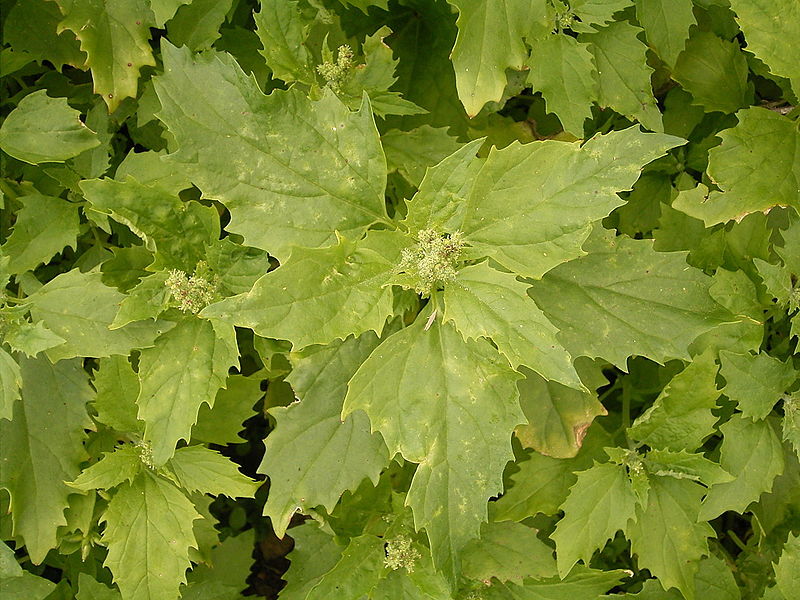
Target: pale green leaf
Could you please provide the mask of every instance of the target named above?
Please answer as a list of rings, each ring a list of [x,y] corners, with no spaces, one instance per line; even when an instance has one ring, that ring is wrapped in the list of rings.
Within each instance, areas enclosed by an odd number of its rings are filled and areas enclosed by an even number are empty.
[[[64,482],[73,480],[79,473],[79,465],[86,457],[83,447],[86,428],[91,427],[86,405],[93,395],[80,360],[63,361],[53,365],[45,358],[31,359],[21,358],[19,363],[22,379],[22,399],[14,404],[12,421],[0,420],[0,486],[10,493],[14,537],[23,541],[32,560],[36,565],[42,562],[50,549],[57,545],[57,527],[68,524],[63,514],[68,505],[68,494],[75,492]]]
[[[448,134],[446,128],[433,128],[427,124],[410,131],[404,131],[396,129],[389,130],[381,136],[381,142],[386,156],[388,170],[397,172],[413,185],[419,187],[426,173],[426,169],[430,169],[455,152],[462,146],[455,138]]]
[[[80,113],[69,106],[65,98],[50,98],[45,90],[38,90],[22,98],[14,109],[5,119],[0,129],[0,148],[13,157],[28,163],[62,162],[100,144],[97,135],[83,124],[79,118]]]
[[[628,433],[631,438],[646,444],[652,448],[680,451],[684,449],[692,451],[700,447],[704,440],[713,433],[713,426],[718,418],[711,413],[720,394],[715,384],[718,368],[711,353],[706,353],[694,359],[683,371],[673,377],[650,407],[635,420]]]
[[[82,571],[78,576],[78,591],[75,596],[75,600],[121,600],[120,592],[116,588],[111,588],[99,582],[91,576]]]
[[[452,594],[446,580],[430,566],[424,569],[415,566],[412,573],[399,569],[388,573],[378,584],[371,594],[371,600],[451,600]]]
[[[354,491],[367,476],[375,484],[389,457],[380,435],[371,433],[368,418],[359,410],[342,421],[340,417],[348,382],[379,342],[376,334],[366,333],[357,338],[351,338],[322,347],[314,347],[292,355],[293,370],[287,378],[299,400],[288,407],[274,407],[269,412],[276,420],[276,426],[265,441],[266,449],[259,471],[267,475],[270,481],[270,492],[263,513],[270,517],[277,535],[283,535],[295,511],[321,505],[331,513],[344,490]]]
[[[77,356],[90,357],[105,357],[117,354],[128,355],[131,349],[152,346],[156,337],[171,327],[171,323],[160,321],[154,322],[150,321],[135,323],[113,330],[109,329],[124,295],[116,290],[103,284],[100,272],[82,273],[75,269],[57,276],[29,297],[32,318],[42,321],[52,332],[66,340],[64,344],[47,350],[47,356],[53,361]]]
[[[636,498],[623,468],[616,464],[596,464],[588,470],[578,473],[576,483],[571,487],[569,495],[561,508],[566,515],[557,523],[555,532],[550,536],[556,543],[558,571],[562,578],[568,574],[578,560],[582,560],[587,566],[595,549],[600,548],[621,529],[625,529],[628,520],[634,518]]]
[[[159,152],[151,151],[137,152],[131,149],[117,168],[115,175],[116,181],[124,182],[131,178],[143,185],[153,188],[159,188],[171,193],[173,196],[177,196],[179,191],[189,188],[191,184],[184,173],[162,159],[167,154],[163,151]],[[147,88],[152,90],[152,84]]]
[[[791,361],[783,362],[766,354],[736,354],[722,350],[720,354],[721,364],[721,374],[727,380],[722,392],[736,403],[744,415],[756,420],[765,418],[786,390],[794,383],[798,376],[798,372],[793,366]]]
[[[735,477],[734,481],[717,484],[711,487],[700,509],[700,519],[705,520],[712,519],[729,510],[741,513],[764,492],[771,491],[774,478],[784,471],[784,456],[780,441],[769,421],[755,421],[737,414],[720,427],[723,437],[720,455],[720,465]]]
[[[189,548],[197,548],[191,522],[201,517],[186,496],[171,483],[145,470],[134,481],[119,488],[111,500],[102,518],[106,525],[102,540],[109,552],[103,564],[113,572],[115,582],[126,600],[146,600],[177,598],[180,584],[185,583],[185,571],[190,567]]]
[[[19,365],[15,359],[4,349],[0,346],[0,420],[4,419],[8,420],[12,419],[14,404],[21,398],[20,391],[22,384],[22,378]]]
[[[488,581],[494,578],[500,581],[510,581],[519,582],[528,577],[541,579],[556,575],[556,565],[552,549],[538,538],[535,530],[522,524],[506,522],[507,523],[488,523],[483,525],[480,540],[474,540],[466,545],[462,554],[463,574],[473,580]]]
[[[671,477],[651,477],[647,508],[638,507],[635,521],[628,526],[626,534],[631,541],[632,552],[638,555],[639,565],[650,570],[666,589],[677,587],[687,600],[694,600],[695,578],[701,557],[708,554],[707,538],[715,535],[713,528],[702,519],[698,523],[698,510],[705,488],[692,481],[675,479]]]
[[[139,430],[142,423],[137,420],[137,408],[135,402],[139,392],[139,380],[126,356],[117,355],[99,360],[99,368],[95,375],[93,383],[97,393],[93,404],[97,414],[96,420],[121,432],[135,432]]]
[[[748,68],[745,56],[740,50],[738,41],[729,42],[719,38],[713,33],[694,28],[683,52],[678,56],[672,76],[685,89],[692,94],[695,103],[703,106],[706,112],[718,111],[732,113],[749,104],[751,92],[748,86]]]
[[[366,104],[358,113],[352,113],[330,92],[314,103],[297,90],[276,91],[265,97],[251,77],[246,76],[229,55],[213,54],[193,57],[186,49],[177,49],[165,42],[162,48],[166,73],[153,81],[163,108],[159,116],[175,137],[179,150],[169,158],[185,167],[193,182],[203,191],[205,197],[221,200],[232,212],[228,230],[243,235],[247,245],[267,250],[279,259],[285,260],[294,244],[312,247],[334,243],[335,233],[358,238],[371,223],[385,219],[384,192],[386,180],[386,163],[370,109]]]
[[[95,489],[107,490],[117,486],[126,481],[133,482],[143,465],[138,448],[131,444],[126,444],[109,453],[105,453],[98,462],[83,470],[77,478],[68,485],[85,492]]]
[[[233,326],[217,324],[192,316],[186,316],[181,319],[175,327],[156,340],[155,346],[142,351],[139,366],[139,379],[141,387],[137,400],[138,408],[138,418],[145,422],[144,435],[153,447],[153,460],[156,465],[162,465],[174,454],[176,442],[183,439],[188,441],[200,407],[204,403],[212,407],[217,392],[225,383],[230,368],[238,364],[238,352]]]
[[[573,23],[572,26],[576,27],[576,32],[581,24],[588,25],[601,25],[610,21],[615,13],[624,9],[632,4],[632,0],[570,0],[569,4],[572,13],[580,19],[580,23]],[[580,31],[593,31],[587,27],[582,27]]]
[[[260,484],[248,478],[239,471],[235,463],[218,453],[204,446],[188,446],[176,450],[174,455],[167,464],[169,469],[173,472],[180,486],[189,493],[197,492],[215,495],[224,494],[232,498],[241,497],[251,498]]]
[[[527,57],[527,51],[522,38],[526,34],[529,20],[536,17],[530,13],[537,11],[544,13],[544,3],[521,0],[447,0],[460,11],[457,22],[458,34],[451,55],[455,72],[458,95],[469,117],[477,115],[485,103],[500,101],[507,82],[505,70],[509,68],[521,70]]]
[[[147,4],[136,0],[56,0],[65,16],[58,28],[59,32],[68,29],[74,32],[87,56],[85,67],[91,68],[95,92],[103,97],[111,112],[115,111],[123,99],[136,96],[140,69],[145,66],[155,66],[155,60],[149,43],[150,37],[149,27],[153,25],[154,16]]]
[[[766,212],[776,206],[790,206],[800,210],[800,135],[797,123],[775,112],[758,107],[753,107],[737,112],[738,125],[719,134],[723,142],[709,151],[708,174],[722,191],[708,191],[703,185],[680,194],[672,206],[690,215],[703,220],[707,226],[733,219],[740,221],[749,213]]]
[[[684,49],[689,36],[689,28],[696,22],[692,11],[693,5],[692,0],[636,0],[636,13],[637,19],[645,31],[648,42],[655,50],[661,59],[671,67],[675,65],[675,61]]]
[[[784,415],[782,421],[782,435],[783,439],[791,444],[798,457],[800,457],[800,398],[795,394],[784,397],[783,404]]]
[[[55,334],[51,331],[41,322],[31,323],[24,320],[20,320],[7,324],[4,333],[5,337],[5,341],[14,351],[23,352],[29,357],[34,357],[40,352],[50,349],[65,343],[65,339]]]
[[[596,394],[592,391],[571,388],[552,381],[548,381],[524,368],[525,378],[518,383],[521,407],[528,421],[527,425],[516,427],[515,434],[524,447],[531,448],[544,455],[556,458],[570,458],[575,456],[579,450],[588,429],[596,417],[607,414],[606,410],[598,400]]]
[[[134,322],[157,318],[169,305],[172,293],[165,283],[170,275],[167,271],[163,271],[144,278],[133,288],[129,292],[121,302],[117,313],[109,328],[114,330]]]
[[[314,344],[323,344],[370,330],[380,332],[386,320],[392,313],[392,290],[387,286],[400,259],[401,249],[412,241],[400,234],[388,231],[371,231],[364,240],[353,242],[340,238],[336,246],[318,249],[296,248],[282,266],[259,279],[251,291],[224,300],[205,309],[201,316],[251,328],[259,336],[289,340],[296,350]]]
[[[444,320],[452,322],[465,338],[472,339],[483,337],[494,342],[513,367],[518,370],[522,366],[529,367],[546,379],[562,383],[567,386],[581,388],[582,384],[569,355],[556,338],[557,330],[531,301],[526,292],[528,285],[517,280],[514,274],[500,272],[483,263],[462,268],[457,274],[456,280],[447,284],[444,290]]]
[[[335,566],[341,557],[342,549],[334,540],[333,536],[323,532],[316,524],[310,523],[293,529],[292,536],[295,542],[294,548],[288,557],[291,562],[289,569],[283,577],[287,583],[286,587],[281,591],[281,600],[306,600],[311,589],[319,582],[321,578]]]
[[[532,86],[534,92],[541,92],[547,104],[547,110],[557,115],[566,131],[580,138],[584,135],[583,122],[591,116],[592,103],[598,100],[599,89],[595,72],[594,59],[586,44],[579,42],[569,35],[555,34],[532,41],[531,57],[527,62],[529,69],[528,80]]]
[[[166,25],[168,35],[171,42],[178,46],[185,46],[194,51],[208,50],[220,36],[220,28],[233,4],[233,0],[193,0],[178,9],[175,15]]]
[[[55,588],[55,584],[47,579],[35,575],[22,569],[18,563],[13,550],[4,543],[0,542],[0,596],[5,600],[45,600]]]
[[[469,243],[510,270],[525,276],[538,278],[557,265],[582,255],[581,247],[590,233],[590,223],[607,215],[624,202],[616,193],[631,188],[638,177],[642,167],[683,141],[677,138],[660,134],[643,134],[636,126],[627,129],[595,137],[583,145],[550,140],[533,142],[525,145],[514,144],[502,150],[493,150],[478,172],[467,197],[461,229]]]
[[[800,39],[800,4],[792,0],[731,0],[731,8],[736,14],[737,20],[745,34],[748,51],[752,52],[766,63],[773,74],[791,79],[793,91],[796,95],[800,94],[800,50],[794,40]]]
[[[260,51],[274,76],[287,82],[299,81],[308,84],[314,84],[316,78],[312,65],[312,59],[305,45],[307,23],[300,13],[297,0],[263,0],[259,11],[253,14],[256,26],[256,31],[262,46]]]
[[[628,574],[624,571],[618,570],[602,571],[586,568],[579,565],[563,579],[556,577],[540,580],[532,579],[526,580],[521,586],[513,583],[501,584],[491,587],[492,593],[497,588],[496,595],[488,596],[489,600],[570,600],[596,598],[615,586]]]
[[[15,53],[27,53],[38,61],[49,60],[58,71],[66,64],[79,68],[84,65],[86,55],[81,52],[78,42],[72,32],[57,32],[57,27],[63,16],[56,2],[49,0],[27,0],[14,3],[5,16],[3,32],[3,41],[11,46]]]
[[[247,292],[251,290],[255,282],[271,268],[268,254],[262,250],[239,245],[232,242],[228,237],[206,248],[206,262],[213,272],[215,279],[224,289],[232,294],[238,294]]]
[[[465,543],[478,535],[480,523],[486,520],[486,500],[501,490],[503,466],[511,459],[510,436],[515,426],[525,421],[517,401],[516,376],[487,341],[464,341],[451,325],[435,323],[426,331],[424,319],[418,319],[414,324],[391,336],[374,350],[351,380],[344,404],[343,416],[361,408],[369,416],[373,430],[380,431],[391,453],[400,452],[405,459],[419,463],[406,500],[413,511],[417,529],[426,528],[435,565],[453,581],[458,570],[458,553]]]
[[[253,554],[256,541],[254,529],[249,530],[227,537],[221,542],[215,542],[209,553],[209,563],[196,565],[187,576],[188,585],[181,590],[181,600],[241,600],[242,596],[240,592],[244,590],[253,564]]]
[[[624,21],[612,23],[596,32],[581,36],[579,40],[586,43],[594,56],[599,90],[599,105],[609,107],[630,118],[639,120],[646,128],[656,131],[662,131],[661,115],[658,110],[651,86],[651,76],[653,69],[646,64],[646,45],[639,40],[637,36],[643,30]]]
[[[149,4],[154,16],[154,21],[157,27],[162,28],[166,22],[170,20],[181,6],[191,3],[193,0],[149,0]]]
[[[217,392],[213,407],[203,404],[198,412],[197,423],[192,429],[192,440],[222,445],[236,443],[241,443],[242,439],[238,434],[245,428],[244,421],[256,414],[254,407],[263,394],[261,390],[261,383],[262,377],[257,373],[251,376],[232,375],[226,380],[225,387]]]
[[[652,241],[617,237],[605,230],[598,230],[583,247],[589,255],[559,266],[533,285],[528,292],[550,320],[560,331],[559,338],[572,356],[601,357],[624,369],[628,355],[642,355],[661,363],[671,358],[688,358],[687,347],[698,335],[727,320],[727,312],[709,296],[711,278],[686,265],[684,253],[657,253],[652,248]]]
[[[775,567],[776,585],[783,595],[786,600],[790,600],[800,587],[800,536],[790,534],[779,560]]]
[[[307,600],[326,600],[333,598],[344,600],[359,600],[370,592],[377,584],[379,579],[384,573],[384,562],[385,556],[383,539],[372,535],[364,535],[352,539],[346,548],[342,551],[341,557],[333,568],[323,575],[311,589],[306,597]]]
[[[658,476],[669,476],[678,479],[689,479],[701,482],[706,486],[733,481],[734,477],[716,463],[707,459],[700,454],[695,454],[682,450],[676,451],[653,449],[647,453],[644,463],[648,472]]]
[[[56,254],[68,246],[76,250],[79,230],[78,206],[62,199],[40,194],[31,194],[17,198],[22,204],[22,208],[17,212],[13,231],[0,250],[10,257],[8,268],[10,273],[21,273],[35,268],[42,263],[46,263]]]

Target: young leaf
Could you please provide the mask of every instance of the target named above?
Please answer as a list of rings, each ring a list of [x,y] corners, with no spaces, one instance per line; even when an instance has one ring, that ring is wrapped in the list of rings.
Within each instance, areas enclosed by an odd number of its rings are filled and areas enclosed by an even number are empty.
[[[764,492],[771,491],[774,478],[784,471],[784,457],[781,442],[768,421],[760,421],[754,422],[738,413],[720,427],[723,437],[720,456],[720,465],[735,477],[734,481],[712,485],[700,509],[700,520],[711,520],[726,511],[731,510],[741,513]]]
[[[265,440],[266,449],[259,471],[267,475],[270,481],[270,492],[263,513],[270,518],[277,535],[283,536],[295,510],[322,505],[331,513],[344,490],[353,490],[367,477],[376,485],[381,471],[389,459],[386,447],[379,434],[371,434],[368,418],[359,410],[342,421],[340,417],[348,382],[364,361],[379,343],[377,336],[371,332],[323,347],[313,347],[292,356],[293,369],[287,379],[300,401],[285,407],[274,407],[269,412],[276,420],[276,427]]]
[[[698,510],[705,488],[692,481],[676,479],[669,477],[651,477],[647,508],[637,507],[635,522],[628,526],[626,534],[631,541],[632,552],[638,555],[640,565],[658,577],[664,588],[677,587],[687,600],[694,600],[694,578],[697,571],[700,558],[708,553],[707,538],[715,535],[712,527],[702,519],[698,523]]]
[[[624,369],[627,356],[641,355],[662,363],[671,358],[688,358],[687,346],[700,334],[727,319],[726,311],[710,298],[709,290],[712,280],[699,271],[686,266],[684,254],[654,252],[650,241],[614,237],[612,233],[600,230],[583,246],[590,254],[558,267],[533,284],[528,292],[550,320],[560,331],[559,337],[572,356],[601,357]]]
[[[538,278],[558,264],[584,255],[581,247],[590,233],[590,223],[607,215],[624,202],[616,192],[632,188],[642,167],[683,141],[677,138],[660,134],[643,134],[636,126],[596,137],[582,145],[551,140],[533,142],[525,145],[513,144],[502,150],[493,150],[478,172],[469,192],[460,229],[469,243],[510,270],[522,276]]]
[[[689,479],[698,481],[709,487],[716,484],[733,481],[734,477],[716,463],[707,459],[700,454],[694,454],[681,450],[676,452],[668,450],[653,449],[646,454],[645,467],[649,473],[658,476],[669,476],[678,479]]]
[[[427,170],[432,168],[444,159],[459,150],[462,146],[455,138],[448,134],[446,128],[433,128],[428,125],[424,125],[411,131],[404,131],[395,129],[388,131],[381,136],[381,141],[386,157],[389,172],[396,171],[414,186],[419,187]],[[431,228],[426,223],[420,229]]]
[[[783,362],[766,354],[738,354],[722,351],[720,355],[722,365],[721,372],[727,383],[722,392],[732,400],[736,401],[743,414],[755,420],[765,419],[782,395],[797,380],[798,374],[791,362]]]
[[[306,600],[311,589],[339,562],[343,550],[335,541],[334,536],[324,532],[314,524],[306,524],[292,530],[292,537],[295,541],[290,567],[284,578],[287,582],[286,586],[281,592],[282,600]]]
[[[274,76],[286,82],[297,81],[311,85],[317,80],[311,65],[311,57],[305,45],[307,22],[303,19],[296,0],[266,0],[261,3],[260,11],[253,13],[257,33],[263,47],[259,50]]]
[[[199,408],[204,403],[212,407],[217,391],[224,386],[230,367],[238,365],[238,352],[233,327],[222,324],[217,324],[192,316],[186,316],[181,319],[174,328],[157,339],[155,346],[142,351],[139,366],[139,379],[141,387],[137,400],[138,408],[138,418],[145,422],[144,436],[152,444],[154,464],[161,465],[174,455],[176,443],[182,439],[189,441],[192,427],[196,421]]]
[[[22,378],[19,365],[15,359],[4,349],[0,346],[0,389],[0,420],[4,419],[8,420],[12,419],[14,404],[21,398],[20,391],[22,384]]]
[[[85,492],[96,489],[108,490],[117,486],[126,481],[133,482],[143,465],[139,448],[131,444],[127,444],[116,449],[112,452],[105,453],[103,457],[96,463],[82,471],[78,477],[68,485]]]
[[[579,565],[572,570],[566,578],[554,577],[547,579],[526,579],[521,586],[513,583],[502,583],[492,587],[498,589],[501,595],[491,597],[506,600],[571,600],[579,598],[597,598],[620,583],[621,579],[628,574],[624,571],[618,570],[602,571],[586,568]]]
[[[204,403],[198,412],[197,423],[192,429],[192,440],[221,445],[241,443],[242,438],[239,434],[245,427],[244,422],[256,414],[254,408],[256,404],[263,395],[261,388],[262,376],[258,372],[251,376],[231,375],[227,378],[224,388],[218,391],[212,407]]]
[[[418,319],[414,324],[391,336],[377,347],[352,378],[344,404],[343,416],[361,408],[369,416],[373,429],[381,432],[391,453],[400,452],[405,459],[419,463],[406,500],[413,510],[417,529],[425,528],[429,537],[434,563],[452,582],[458,571],[458,553],[467,541],[477,536],[480,523],[486,519],[486,500],[500,491],[503,466],[511,458],[510,435],[516,425],[525,422],[517,401],[516,376],[487,342],[481,340],[465,342],[451,325],[435,323],[426,331],[424,319]]]
[[[109,552],[103,564],[113,572],[115,582],[126,600],[146,600],[177,597],[180,584],[185,583],[185,570],[190,567],[189,549],[198,547],[192,529],[192,522],[201,517],[187,497],[170,482],[145,470],[135,480],[120,487],[111,500],[102,518],[106,525],[102,540]]]
[[[4,543],[0,542],[0,593],[9,600],[45,600],[55,589],[55,584],[47,579],[35,575],[25,570],[18,564],[14,551]]]
[[[77,248],[77,237],[79,233],[79,217],[77,205],[55,197],[35,193],[17,198],[24,205],[17,213],[13,231],[0,249],[10,258],[8,269],[10,273],[16,274],[31,270],[43,263],[47,263],[54,255],[66,247]]]
[[[775,566],[776,586],[786,600],[790,600],[799,588],[800,584],[800,541],[800,536],[790,534],[781,556],[778,562]]]
[[[206,197],[221,200],[232,213],[228,230],[242,235],[247,245],[267,250],[281,260],[285,260],[294,244],[310,247],[323,246],[335,242],[335,232],[357,239],[371,223],[385,219],[384,193],[387,166],[368,104],[354,114],[330,92],[314,103],[296,90],[276,91],[266,97],[229,55],[213,53],[193,57],[186,48],[178,49],[165,42],[162,49],[166,73],[153,81],[162,106],[159,116],[177,141],[178,150],[169,159],[183,166]]]
[[[379,333],[392,311],[392,291],[388,284],[399,261],[402,248],[412,243],[405,236],[391,231],[373,231],[363,240],[354,243],[342,237],[336,246],[318,249],[296,248],[289,259],[278,269],[267,274],[258,280],[251,291],[226,299],[205,309],[200,316],[251,328],[259,336],[289,340],[296,350],[314,344],[323,344],[371,330]]]
[[[7,117],[0,128],[0,148],[13,157],[31,164],[50,162],[62,162],[100,144],[98,137],[79,120],[80,113],[69,106],[65,98],[50,98],[45,90],[39,90],[31,93],[24,97]]]
[[[175,476],[180,486],[189,493],[199,492],[205,494],[219,495],[223,494],[232,498],[241,497],[251,498],[260,484],[249,479],[238,470],[237,465],[217,452],[203,446],[189,446],[177,449],[174,455],[167,464],[169,468]]]
[[[636,13],[637,19],[645,31],[648,42],[655,50],[661,59],[671,67],[675,65],[675,61],[684,49],[689,36],[689,27],[696,22],[692,11],[693,3],[689,0],[636,0]]]
[[[72,32],[57,32],[57,27],[63,16],[57,4],[50,0],[28,0],[14,3],[4,16],[3,39],[17,53],[26,53],[36,60],[49,60],[58,71],[66,64],[78,68],[84,65],[86,56],[80,49],[78,42]]]
[[[673,377],[651,406],[635,420],[628,433],[631,438],[654,448],[677,451],[686,450],[693,451],[699,447],[707,437],[713,433],[713,426],[717,420],[712,411],[720,394],[715,383],[718,368],[711,353],[706,353],[696,358],[682,371]]]
[[[24,542],[28,553],[35,564],[41,564],[49,550],[57,546],[57,528],[67,523],[63,513],[68,505],[68,495],[74,491],[63,482],[73,480],[79,473],[79,465],[87,457],[83,445],[86,428],[91,427],[86,405],[93,395],[80,360],[63,361],[53,365],[45,358],[32,359],[20,358],[20,369],[22,380],[21,400],[14,404],[12,421],[0,420],[0,487],[10,493],[13,535]]]
[[[310,600],[326,600],[330,598],[340,598],[344,600],[359,600],[370,593],[384,573],[384,562],[385,556],[383,539],[373,535],[364,535],[352,539],[342,553],[341,557],[334,567],[322,576],[319,580],[310,590],[305,599]]]
[[[626,475],[624,467],[608,463],[596,464],[589,469],[578,473],[576,483],[571,487],[569,495],[562,506],[565,516],[557,523],[555,532],[550,536],[556,543],[558,570],[560,577],[565,578],[579,559],[588,564],[595,550],[602,547],[619,529],[625,529],[629,519],[635,519],[636,498]]]
[[[139,380],[126,356],[116,355],[109,358],[99,359],[99,368],[95,375],[93,384],[97,392],[94,402],[94,407],[97,412],[97,420],[121,432],[138,432],[142,423],[137,420],[137,408],[135,402],[139,392]]]
[[[220,28],[231,8],[234,0],[193,0],[178,8],[174,16],[166,25],[169,38],[176,46],[185,46],[196,52],[210,49],[212,45],[220,36]]]
[[[517,280],[514,274],[499,272],[484,262],[460,269],[455,280],[444,287],[444,320],[452,322],[462,335],[468,339],[486,338],[494,342],[513,367],[518,370],[523,365],[529,367],[547,379],[562,383],[570,387],[581,388],[582,384],[572,364],[571,357],[556,339],[556,329],[532,303],[526,293],[527,285]]]

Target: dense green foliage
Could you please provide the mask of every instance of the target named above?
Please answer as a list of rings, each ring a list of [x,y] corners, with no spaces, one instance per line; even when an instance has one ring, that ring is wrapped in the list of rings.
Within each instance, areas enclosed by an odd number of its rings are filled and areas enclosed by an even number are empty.
[[[800,590],[800,109],[800,2],[789,0],[2,0],[0,283],[0,594],[5,599],[226,600],[256,591],[255,542],[273,533],[295,539],[280,598],[288,600],[562,600],[621,596],[645,600],[793,600]]]

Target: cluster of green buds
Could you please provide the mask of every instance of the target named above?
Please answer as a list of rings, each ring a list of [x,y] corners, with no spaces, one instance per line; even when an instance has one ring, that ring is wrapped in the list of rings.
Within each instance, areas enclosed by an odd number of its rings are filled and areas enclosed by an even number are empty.
[[[327,86],[336,93],[340,92],[342,85],[350,74],[353,64],[353,52],[350,46],[346,44],[338,47],[336,60],[333,62],[332,57],[324,59],[322,64],[317,66],[317,70],[326,82]]]
[[[416,563],[421,557],[419,551],[413,547],[413,542],[407,535],[399,535],[386,543],[386,556],[384,563],[387,568],[394,570],[401,568],[405,568],[408,573],[413,572]]]
[[[135,444],[141,462],[148,468],[152,470],[156,470],[156,466],[153,460],[153,452],[151,444],[145,441],[140,441]]]
[[[200,262],[191,276],[182,271],[174,269],[169,272],[169,276],[165,282],[178,309],[182,311],[195,314],[217,299],[218,295],[215,279],[210,269],[205,262]]]
[[[399,271],[409,275],[416,281],[415,290],[418,294],[427,295],[437,286],[455,280],[457,262],[464,245],[462,234],[458,232],[448,235],[444,235],[432,229],[426,229],[420,231],[417,237],[419,243],[413,248],[403,249]]]

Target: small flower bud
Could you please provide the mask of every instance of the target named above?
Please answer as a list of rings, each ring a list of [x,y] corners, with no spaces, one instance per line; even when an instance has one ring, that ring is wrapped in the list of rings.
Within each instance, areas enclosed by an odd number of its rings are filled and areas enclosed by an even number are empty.
[[[412,541],[408,536],[400,535],[386,543],[386,556],[384,563],[387,568],[394,570],[401,568],[405,568],[408,573],[413,572],[416,563],[421,557],[420,552],[413,547]]]

